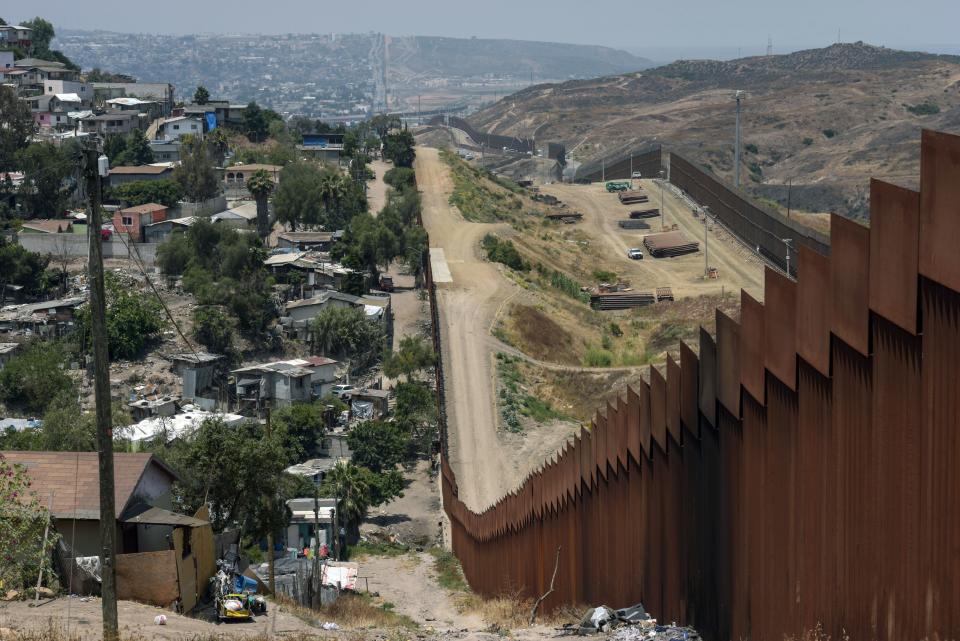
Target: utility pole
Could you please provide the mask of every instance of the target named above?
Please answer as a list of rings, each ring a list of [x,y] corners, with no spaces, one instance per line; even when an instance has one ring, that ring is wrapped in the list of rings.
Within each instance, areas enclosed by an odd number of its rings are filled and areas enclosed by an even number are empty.
[[[663,231],[665,226],[664,217],[665,211],[663,190],[664,170],[660,169],[658,173],[660,178],[660,209],[661,227],[661,231]]]
[[[602,166],[602,182],[606,182],[605,177],[605,158],[601,158]]]
[[[790,262],[791,258],[790,251],[792,239],[790,238],[784,238],[783,241],[785,245],[786,251],[785,259],[786,263],[786,273],[789,278],[791,276],[790,269]]]
[[[633,167],[633,154],[631,154],[630,159],[630,175],[631,189],[633,185],[634,174]]]
[[[275,557],[272,519],[267,519],[271,522],[267,535],[268,555],[269,577],[269,587],[271,594],[276,594],[275,589]],[[266,402],[266,416],[265,433],[268,440],[270,439],[272,433],[271,424],[271,405],[269,399]],[[270,504],[271,500],[270,496],[265,495],[264,499],[269,514],[271,506]]]
[[[735,156],[734,160],[735,168],[735,186],[739,188],[741,183],[741,101],[742,91],[737,90],[735,94],[736,108],[735,143]]]
[[[788,188],[787,211],[787,218],[790,219],[791,209],[792,184],[792,177],[788,181]]]
[[[704,215],[704,237],[705,253],[704,251],[705,259],[705,268],[704,277],[709,279],[709,257],[708,232],[709,206],[705,206],[702,207]]]
[[[105,315],[106,309],[101,230],[101,175],[107,173],[107,157],[101,157],[96,146],[87,146],[84,151],[84,167],[90,209],[88,216],[89,266],[91,327],[94,367],[94,383],[100,495],[99,519],[102,610],[102,632],[104,641],[115,641],[119,640],[115,563],[115,534],[116,524],[115,493],[109,365]]]

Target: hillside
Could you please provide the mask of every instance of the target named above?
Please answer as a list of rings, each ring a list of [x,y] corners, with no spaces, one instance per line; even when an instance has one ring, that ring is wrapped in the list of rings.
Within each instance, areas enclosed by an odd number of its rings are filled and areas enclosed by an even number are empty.
[[[960,129],[960,57],[891,50],[856,42],[778,56],[748,58],[730,61],[680,61],[651,70],[589,80],[531,87],[471,116],[475,127],[501,133],[566,143],[571,159],[588,164],[614,158],[661,143],[692,158],[728,180],[733,176],[734,89],[747,92],[743,103],[743,184],[753,192],[785,204],[788,181],[792,181],[792,205],[811,211],[833,211],[853,216],[866,214],[866,190],[870,175],[912,186],[919,176],[918,133],[923,126],[951,132]]]

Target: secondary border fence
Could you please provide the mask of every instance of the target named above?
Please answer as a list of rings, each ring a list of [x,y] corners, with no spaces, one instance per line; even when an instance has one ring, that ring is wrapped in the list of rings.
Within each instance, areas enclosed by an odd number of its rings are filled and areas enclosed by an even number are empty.
[[[620,607],[640,601],[659,619],[695,625],[708,639],[778,640],[820,626],[833,638],[897,640],[960,638],[960,380],[960,251],[960,136],[923,131],[920,193],[877,181],[871,182],[871,229],[834,215],[832,222],[832,257],[801,245],[798,254],[798,281],[767,269],[763,305],[744,292],[739,321],[717,310],[716,337],[701,329],[698,353],[684,343],[678,357],[606,406],[582,432],[512,492],[481,513],[472,512],[458,497],[456,477],[443,454],[442,501],[451,520],[453,548],[473,589],[486,596],[517,592],[533,598],[547,592],[559,548],[556,591],[545,600],[547,608],[575,602]]]
[[[824,254],[830,254],[830,242],[829,237],[783,216],[777,212],[762,209],[745,196],[678,154],[670,152],[669,181],[687,192],[696,202],[709,207],[710,214],[718,219],[727,228],[751,248],[756,248],[764,257],[785,271],[787,253],[795,254],[797,247],[804,246]],[[790,266],[791,276],[797,273],[795,260]],[[792,248],[788,248],[785,239],[790,239]]]
[[[476,142],[481,146],[496,150],[505,149],[512,150],[518,153],[536,152],[534,139],[500,135],[482,132],[473,127],[467,120],[456,116],[449,115],[447,116],[436,116],[427,122],[431,125],[445,125],[459,129],[465,132]]]
[[[656,178],[662,169],[662,148],[658,147],[654,149],[629,153],[622,157],[605,164],[595,161],[578,167],[574,177],[574,182],[596,182],[606,180],[628,179],[632,177],[633,172],[640,172],[643,178]]]

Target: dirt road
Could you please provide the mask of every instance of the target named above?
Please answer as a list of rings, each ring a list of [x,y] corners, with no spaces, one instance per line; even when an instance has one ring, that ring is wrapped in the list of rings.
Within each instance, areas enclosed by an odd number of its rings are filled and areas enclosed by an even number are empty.
[[[721,289],[737,291],[742,287],[755,295],[762,295],[762,264],[755,256],[716,225],[709,233],[709,266],[719,269],[720,279],[704,280],[704,227],[702,221],[695,218],[687,204],[665,188],[663,194],[664,225],[676,224],[687,237],[700,243],[699,252],[671,259],[655,259],[649,256],[642,242],[645,235],[660,232],[660,218],[646,219],[651,230],[622,230],[616,221],[628,218],[632,209],[660,208],[661,196],[660,186],[651,180],[633,181],[641,185],[650,197],[650,202],[631,206],[621,205],[616,194],[607,192],[602,184],[581,185],[555,184],[542,186],[542,191],[559,198],[572,209],[583,214],[582,229],[609,251],[604,262],[636,289],[652,290],[656,287],[670,286],[676,297],[720,293]],[[631,260],[626,255],[628,248],[640,248],[645,256],[643,260]]]
[[[491,323],[501,302],[513,293],[515,286],[504,278],[495,266],[479,257],[479,242],[484,234],[502,226],[467,222],[449,202],[452,186],[446,166],[435,149],[418,147],[415,167],[419,186],[423,193],[423,222],[429,234],[431,248],[443,248],[453,282],[437,284],[445,369],[450,449],[450,461],[457,475],[461,499],[476,511],[491,504],[519,481],[504,462],[504,453],[496,433],[497,419],[494,397],[494,373],[491,344],[488,338]]]

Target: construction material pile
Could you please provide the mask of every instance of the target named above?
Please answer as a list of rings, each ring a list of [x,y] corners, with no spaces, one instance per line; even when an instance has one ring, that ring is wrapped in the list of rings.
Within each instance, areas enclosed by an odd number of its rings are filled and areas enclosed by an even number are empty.
[[[637,219],[654,218],[659,216],[660,212],[659,208],[650,208],[652,209],[640,210],[634,210],[630,212],[629,217],[632,219]]]
[[[668,287],[656,287],[656,296],[657,302],[668,301],[674,301],[674,296],[672,292],[672,288]]]
[[[690,241],[679,231],[670,231],[661,233],[648,235],[644,237],[643,243],[651,255],[656,258],[663,258],[680,256],[698,251],[699,243],[695,241]]]
[[[627,219],[618,221],[619,227],[623,229],[650,229],[650,225],[642,220]]]
[[[649,201],[649,197],[643,192],[639,190],[628,191],[620,192],[618,196],[621,204],[628,204],[645,203]]]
[[[661,625],[646,612],[642,604],[618,610],[614,610],[606,606],[588,609],[579,624],[565,626],[559,630],[564,633],[572,633],[582,636],[614,632],[609,638],[613,641],[698,641],[701,637],[693,628],[670,625]]]
[[[590,298],[590,304],[594,309],[602,311],[628,309],[650,305],[656,302],[655,294],[648,292],[640,292],[628,291],[626,292],[616,292],[592,294]]]

